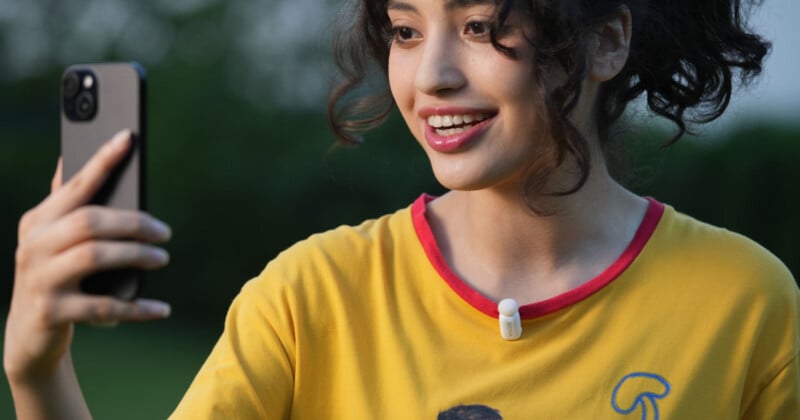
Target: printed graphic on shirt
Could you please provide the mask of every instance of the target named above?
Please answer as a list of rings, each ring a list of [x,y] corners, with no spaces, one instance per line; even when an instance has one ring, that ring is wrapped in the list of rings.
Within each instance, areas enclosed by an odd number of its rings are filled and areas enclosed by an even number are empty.
[[[484,405],[459,405],[439,413],[436,420],[501,420],[503,419],[498,410],[492,408]]]
[[[643,372],[635,372],[625,376],[618,382],[613,391],[611,401],[611,405],[616,412],[624,415],[628,415],[637,412],[642,420],[660,420],[660,413],[658,405],[659,401],[668,396],[671,389],[669,382],[661,376],[653,373]]]

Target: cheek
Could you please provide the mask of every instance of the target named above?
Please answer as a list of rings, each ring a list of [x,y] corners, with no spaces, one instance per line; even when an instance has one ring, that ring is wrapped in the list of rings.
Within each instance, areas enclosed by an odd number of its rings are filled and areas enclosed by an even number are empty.
[[[471,58],[469,69],[472,83],[482,91],[494,97],[502,105],[522,106],[527,109],[530,104],[541,102],[538,98],[539,87],[534,69],[529,57],[525,55],[517,59],[512,59],[499,53],[495,53]]]
[[[504,74],[507,76],[504,80],[504,95],[508,102],[513,105],[518,116],[532,123],[539,120],[545,116],[545,96],[543,88],[537,81],[533,71],[525,68],[517,68],[512,71],[508,71]]]
[[[407,54],[396,54],[390,53],[388,64],[388,78],[390,91],[397,107],[411,132],[417,137],[421,134],[417,132],[417,119],[414,112],[415,106],[415,73],[416,65],[412,57]]]
[[[390,90],[393,97],[401,112],[404,112],[409,106],[413,107],[413,76],[414,72],[409,59],[402,54],[390,53],[388,63],[388,77]]]

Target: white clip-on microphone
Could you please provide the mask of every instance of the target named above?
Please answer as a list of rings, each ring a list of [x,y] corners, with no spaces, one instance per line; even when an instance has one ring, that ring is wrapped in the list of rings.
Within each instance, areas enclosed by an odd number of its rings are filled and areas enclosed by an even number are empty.
[[[500,332],[502,337],[506,340],[516,340],[520,338],[522,333],[522,327],[519,312],[519,305],[514,299],[506,298],[501,301],[498,305]]]

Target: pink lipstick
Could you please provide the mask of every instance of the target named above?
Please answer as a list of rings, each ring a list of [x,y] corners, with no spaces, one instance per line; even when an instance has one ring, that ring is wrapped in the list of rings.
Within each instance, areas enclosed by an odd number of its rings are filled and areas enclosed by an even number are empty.
[[[452,153],[467,147],[470,143],[487,129],[492,122],[496,114],[495,112],[462,108],[439,108],[429,107],[420,110],[419,114],[425,121],[425,139],[431,148],[441,153]]]

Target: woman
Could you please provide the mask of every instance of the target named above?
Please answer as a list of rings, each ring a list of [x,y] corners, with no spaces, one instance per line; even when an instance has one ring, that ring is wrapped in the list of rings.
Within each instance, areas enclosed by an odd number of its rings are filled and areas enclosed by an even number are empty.
[[[606,1],[366,0],[355,5],[338,41],[338,59],[347,80],[328,105],[334,129],[345,141],[355,141],[357,131],[378,124],[395,105],[429,158],[437,179],[451,191],[438,198],[426,196],[393,214],[310,237],[283,252],[247,284],[231,306],[224,333],[175,412],[173,418],[626,418],[798,418],[800,414],[800,371],[798,367],[798,289],[786,268],[773,255],[744,237],[694,220],[657,201],[632,194],[609,176],[605,162],[611,128],[630,100],[645,92],[649,108],[677,124],[681,135],[691,120],[710,121],[725,111],[735,71],[746,80],[757,74],[770,45],[744,29],[740,1],[689,2]],[[89,417],[67,351],[74,322],[152,319],[168,315],[168,305],[150,301],[123,302],[77,293],[80,277],[102,268],[125,266],[153,268],[166,264],[166,254],[151,244],[168,239],[169,229],[149,216],[84,206],[129,145],[123,132],[89,162],[77,179],[59,187],[57,172],[52,195],[21,219],[15,288],[8,322],[4,360],[20,419],[69,414],[70,418]],[[380,95],[347,101],[375,63],[388,75],[391,101]],[[509,297],[501,316],[519,337],[500,330],[498,302]],[[117,237],[136,237],[138,244],[115,244]]]

